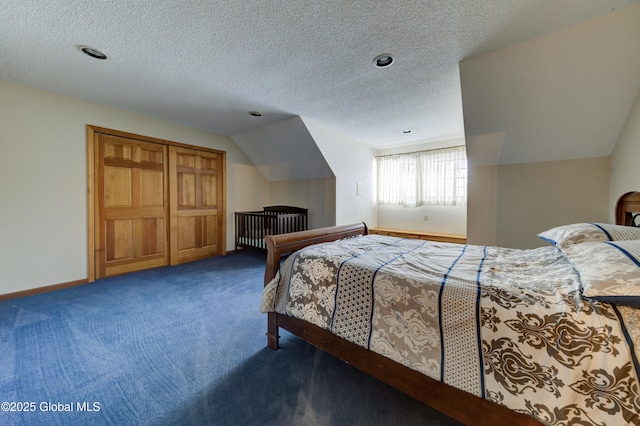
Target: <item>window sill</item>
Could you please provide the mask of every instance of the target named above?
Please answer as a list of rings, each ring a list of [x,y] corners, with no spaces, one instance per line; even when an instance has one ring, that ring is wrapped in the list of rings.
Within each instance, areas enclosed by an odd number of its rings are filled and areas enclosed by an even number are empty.
[[[458,234],[452,234],[431,232],[417,231],[404,230],[389,228],[371,228],[369,231],[370,234],[382,235],[425,240],[441,242],[445,242],[462,244],[466,244],[466,236]]]

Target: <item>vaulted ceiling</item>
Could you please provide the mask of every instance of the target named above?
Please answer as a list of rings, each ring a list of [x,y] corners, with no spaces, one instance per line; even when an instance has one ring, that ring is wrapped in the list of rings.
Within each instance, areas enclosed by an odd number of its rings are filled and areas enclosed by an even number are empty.
[[[640,4],[629,8],[617,11],[461,62],[460,69],[466,139],[468,149],[475,164],[511,164],[602,157],[611,155],[640,88]]]
[[[246,144],[253,131],[266,136],[270,125],[292,122],[291,135],[298,134],[306,117],[375,149],[468,136],[485,140],[491,161],[503,163],[542,160],[580,151],[582,156],[609,153],[640,84],[640,50],[637,45],[640,22],[640,0],[415,0],[399,2],[362,0],[297,1],[275,0],[219,0],[143,1],[61,0],[56,1],[4,0],[0,14],[0,78],[86,100],[140,112],[230,136]],[[84,44],[103,51],[109,59],[101,61],[83,55],[78,48]],[[396,62],[384,69],[375,67],[372,60],[379,54],[392,54]],[[249,116],[249,111],[261,111],[262,117]],[[313,139],[302,136],[304,144]]]

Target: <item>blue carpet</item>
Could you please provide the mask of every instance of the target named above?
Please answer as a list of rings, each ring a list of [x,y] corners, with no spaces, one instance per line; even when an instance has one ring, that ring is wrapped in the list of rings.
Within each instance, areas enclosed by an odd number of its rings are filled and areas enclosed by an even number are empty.
[[[0,424],[7,425],[316,425],[453,425],[453,421],[285,332],[281,340],[282,349],[275,351],[266,348],[266,317],[259,310],[265,260],[263,254],[250,251],[171,267],[160,268],[101,280],[91,284],[0,303]]]

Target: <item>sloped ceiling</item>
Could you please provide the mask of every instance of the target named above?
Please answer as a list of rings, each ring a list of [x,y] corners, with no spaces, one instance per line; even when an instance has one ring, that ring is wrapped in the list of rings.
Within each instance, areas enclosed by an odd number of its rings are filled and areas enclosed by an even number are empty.
[[[375,150],[468,136],[490,140],[495,133],[504,135],[503,140],[485,144],[493,161],[504,163],[564,158],[574,152],[582,156],[608,154],[638,88],[638,35],[629,26],[638,26],[639,0],[409,0],[400,2],[361,0],[225,0],[135,1],[73,0],[41,1],[3,0],[0,15],[0,78],[61,94],[148,114],[235,138],[264,170],[276,161],[263,159],[272,149],[247,144],[272,144],[285,155],[296,151],[292,144],[309,145],[309,135],[303,135],[297,117],[306,117]],[[276,141],[259,141],[247,133],[284,121],[291,129],[278,128]],[[84,44],[102,50],[109,58],[101,62],[83,55],[77,47]],[[373,57],[385,53],[395,55],[395,64],[383,70],[373,66]],[[261,118],[248,115],[251,110],[263,112]],[[288,158],[294,169],[302,160]],[[272,132],[268,129],[258,132],[269,138]],[[310,164],[321,164],[309,155]],[[288,149],[279,145],[289,140]]]
[[[599,157],[611,155],[632,105],[640,88],[640,5],[638,5],[461,62],[460,74],[466,138],[470,161],[477,165],[510,164]]]
[[[300,117],[294,117],[270,125],[234,136],[233,139],[269,181],[280,181],[325,178],[335,176],[305,125]]]
[[[3,0],[0,15],[0,78],[75,97],[173,120],[232,137],[295,116],[307,117],[356,141],[377,148],[464,136],[464,131],[458,62],[601,16],[621,12],[640,0],[415,0],[393,1],[350,0],[215,0],[143,1],[67,0],[47,1]],[[87,45],[102,50],[109,58],[104,61],[94,60],[80,53],[78,45]],[[373,67],[373,57],[385,53],[393,54],[397,61],[386,70]],[[251,109],[264,113],[260,118],[249,116]]]

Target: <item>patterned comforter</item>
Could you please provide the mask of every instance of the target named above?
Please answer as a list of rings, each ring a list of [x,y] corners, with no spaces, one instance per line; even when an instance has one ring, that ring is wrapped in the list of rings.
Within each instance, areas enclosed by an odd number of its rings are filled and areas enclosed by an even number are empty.
[[[278,275],[264,290],[262,311],[274,311],[307,321],[431,377],[463,390],[503,405],[550,425],[609,425],[640,424],[639,369],[635,349],[640,345],[640,309],[591,301],[581,296],[579,276],[560,250],[553,247],[525,250],[453,244],[371,235],[308,247],[290,256],[283,262]]]

